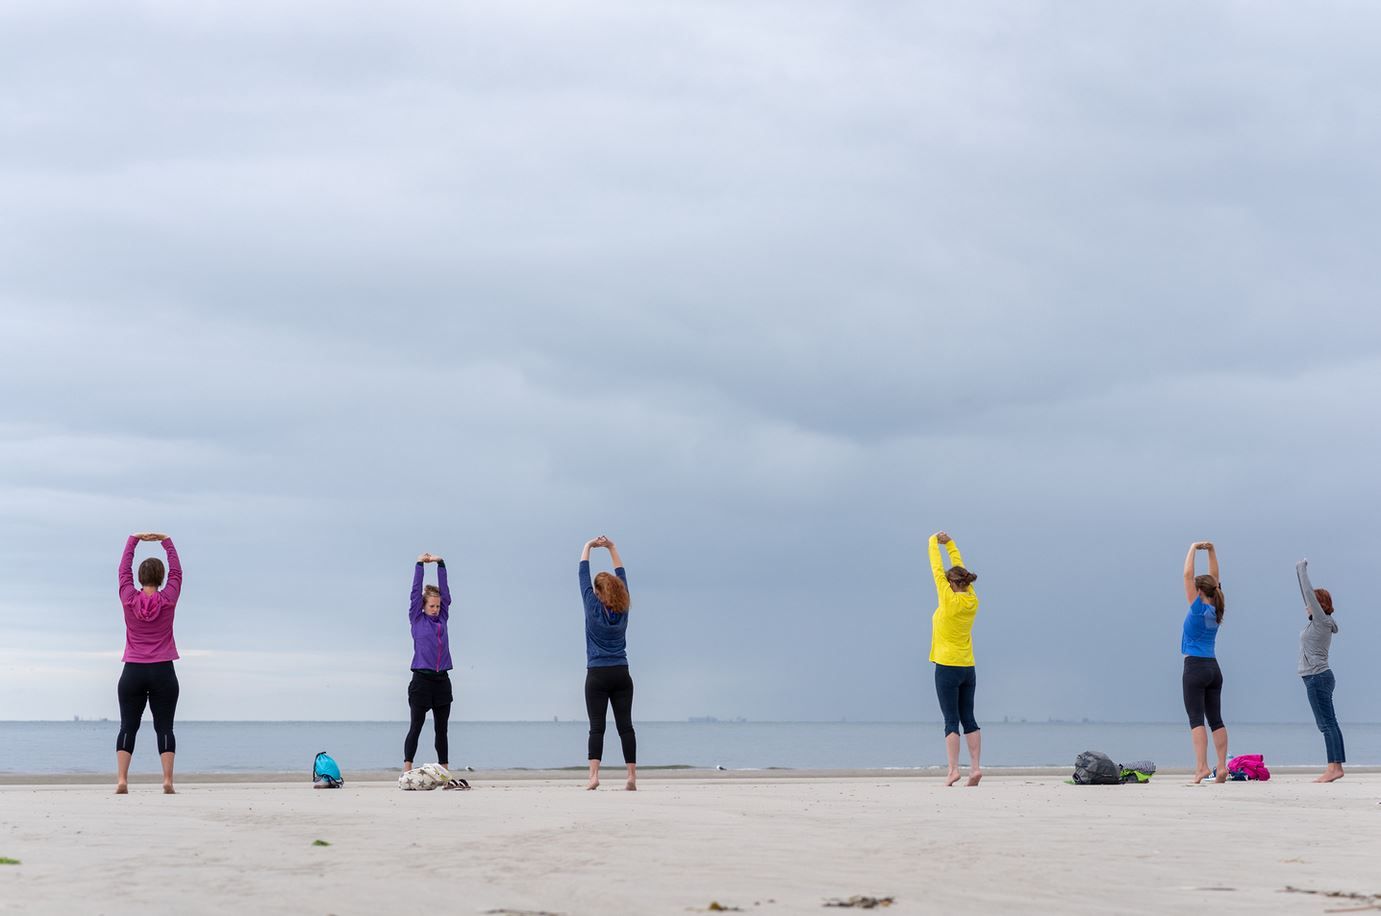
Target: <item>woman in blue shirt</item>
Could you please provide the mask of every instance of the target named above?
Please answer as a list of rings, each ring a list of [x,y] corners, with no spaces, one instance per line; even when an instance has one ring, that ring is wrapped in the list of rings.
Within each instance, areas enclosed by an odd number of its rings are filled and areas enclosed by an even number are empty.
[[[587,676],[585,684],[585,696],[590,726],[588,741],[589,782],[587,788],[593,790],[598,788],[608,706],[612,706],[627,771],[626,790],[636,791],[636,738],[631,716],[634,687],[629,672],[625,640],[630,602],[625,571],[616,547],[609,538],[601,536],[587,542],[584,546],[579,567],[579,578],[584,608],[587,655]],[[608,548],[614,568],[613,574],[602,572],[590,580],[590,550],[596,547]]]
[[[1205,541],[1192,544],[1186,557],[1183,576],[1186,599],[1190,604],[1182,629],[1181,650],[1184,656],[1182,683],[1184,705],[1190,724],[1196,764],[1193,782],[1197,784],[1210,774],[1207,762],[1207,732],[1211,730],[1218,761],[1216,782],[1225,782],[1228,776],[1227,763],[1228,734],[1221,716],[1221,697],[1223,678],[1215,654],[1216,637],[1224,615],[1225,602],[1218,576],[1219,571],[1214,544]],[[1209,572],[1205,575],[1195,575],[1196,553],[1207,551]]]

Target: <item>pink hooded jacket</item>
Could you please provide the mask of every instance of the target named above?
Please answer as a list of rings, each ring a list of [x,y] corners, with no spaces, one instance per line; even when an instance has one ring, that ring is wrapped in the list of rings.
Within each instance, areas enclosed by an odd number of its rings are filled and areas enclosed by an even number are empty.
[[[137,663],[153,663],[179,659],[173,635],[174,615],[182,584],[182,572],[177,552],[170,537],[161,541],[168,560],[166,584],[163,589],[150,594],[135,584],[132,568],[134,553],[138,538],[130,536],[125,547],[118,572],[119,590],[126,627],[126,647],[122,661]]]

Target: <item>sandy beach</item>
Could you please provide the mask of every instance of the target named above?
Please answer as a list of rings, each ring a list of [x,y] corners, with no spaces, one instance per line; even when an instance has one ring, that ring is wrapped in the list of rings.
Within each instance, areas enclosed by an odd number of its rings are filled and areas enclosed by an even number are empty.
[[[21,863],[0,866],[0,913],[465,913],[650,914],[707,911],[712,902],[762,914],[823,912],[826,901],[858,895],[895,897],[890,913],[1155,913],[1210,908],[1223,912],[1321,913],[1368,902],[1284,891],[1287,887],[1368,895],[1381,892],[1381,775],[1360,772],[1328,787],[1291,773],[1266,782],[1190,787],[1182,776],[1161,773],[1148,786],[1074,787],[1051,775],[993,774],[978,789],[946,788],[937,780],[871,773],[848,776],[646,774],[637,793],[623,792],[613,771],[604,789],[586,793],[578,780],[475,775],[473,792],[403,793],[389,781],[353,779],[342,791],[314,791],[304,782],[185,781],[173,797],[144,782],[117,798],[108,785],[60,783],[0,786],[0,855]]]

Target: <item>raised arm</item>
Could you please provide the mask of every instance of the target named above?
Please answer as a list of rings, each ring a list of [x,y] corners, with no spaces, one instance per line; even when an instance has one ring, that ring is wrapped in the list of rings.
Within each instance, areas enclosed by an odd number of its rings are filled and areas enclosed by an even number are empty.
[[[119,594],[123,604],[127,604],[132,601],[137,593],[134,583],[132,565],[136,545],[141,538],[137,535],[129,535],[120,562],[118,573]]]
[[[602,544],[609,550],[614,570],[614,574],[624,583],[625,589],[627,586],[627,579],[626,570],[620,556],[617,548],[613,541],[605,536],[601,536]]]
[[[611,557],[611,561],[615,570],[623,569],[624,565],[622,561],[617,548],[613,541],[604,536],[600,536],[603,542],[602,546],[606,547],[610,553]]]
[[[170,537],[165,536],[160,540],[166,555],[168,564],[168,572],[165,586],[161,593],[166,603],[175,605],[178,600],[183,582],[183,573],[177,551]]]
[[[1208,572],[1216,580],[1220,582],[1219,568],[1215,548],[1212,542],[1202,542],[1202,548],[1207,551],[1208,557]]]
[[[410,621],[419,617],[423,612],[423,596],[424,564],[427,554],[423,554],[416,562],[410,598],[409,613]]]
[[[590,573],[590,552],[598,539],[591,539],[585,543],[582,552],[579,567],[579,580],[582,597],[588,610],[589,602],[594,596],[592,581]]]
[[[447,570],[443,559],[439,557],[434,558],[437,565],[438,583],[441,604],[440,617],[443,621],[449,618],[449,608],[451,604],[451,595],[448,584]]]
[[[1201,545],[1198,541],[1190,545],[1185,561],[1183,575],[1186,600],[1191,603],[1195,600],[1197,593],[1197,588],[1194,582],[1195,576],[1195,566],[1196,554]]]
[[[1321,620],[1326,616],[1311,584],[1307,571],[1307,560],[1301,560],[1296,564],[1297,577],[1305,605],[1306,612],[1315,620]]]
[[[944,565],[941,558],[939,537],[944,532],[938,532],[929,538],[928,547],[929,560],[938,594],[943,595],[943,589],[949,589],[950,587],[946,578]]]

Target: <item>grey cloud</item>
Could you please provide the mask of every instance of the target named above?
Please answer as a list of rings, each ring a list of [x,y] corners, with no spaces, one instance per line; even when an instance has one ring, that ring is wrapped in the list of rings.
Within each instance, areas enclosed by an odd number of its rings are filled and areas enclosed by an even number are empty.
[[[993,713],[1173,719],[1179,563],[1188,540],[1211,536],[1224,545],[1241,686],[1254,659],[1289,659],[1294,638],[1289,563],[1308,550],[1335,591],[1366,605],[1376,499],[1370,476],[1381,325],[1370,308],[1377,195],[1374,13],[1341,7],[927,5],[846,9],[827,5],[446,7],[414,2],[395,7],[12,6],[0,31],[0,78],[16,88],[0,111],[0,371],[0,566],[12,588],[0,615],[8,643],[32,651],[119,646],[111,583],[122,535],[148,525],[175,530],[190,570],[180,641],[234,658],[272,647],[266,668],[283,673],[293,651],[371,652],[380,671],[407,662],[398,604],[415,554],[442,551],[464,575],[459,646],[471,717],[576,715],[562,692],[581,663],[572,568],[580,541],[603,529],[625,542],[640,613],[633,640],[644,714],[740,713],[760,718],[931,718],[924,678],[932,589],[921,552],[930,529],[951,527],[982,576],[984,703]],[[1303,716],[1287,676],[1233,698],[1248,717]],[[1087,686],[1131,678],[1165,686],[1134,700]],[[1340,665],[1378,634],[1360,620],[1339,643]],[[227,699],[207,715],[265,714]],[[350,703],[380,709],[363,682]]]

